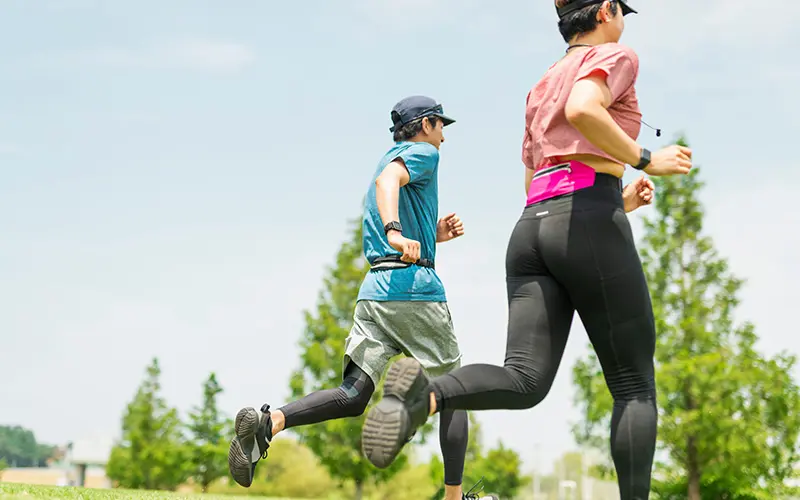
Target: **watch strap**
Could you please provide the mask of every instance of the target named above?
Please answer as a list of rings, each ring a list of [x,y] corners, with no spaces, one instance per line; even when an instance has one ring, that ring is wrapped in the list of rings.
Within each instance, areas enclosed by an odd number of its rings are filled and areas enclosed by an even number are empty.
[[[384,228],[385,233],[387,233],[392,230],[395,230],[402,233],[402,225],[397,221],[392,221],[385,225]]]
[[[651,152],[646,148],[642,148],[640,156],[640,160],[638,164],[632,167],[638,170],[644,170],[651,162]]]

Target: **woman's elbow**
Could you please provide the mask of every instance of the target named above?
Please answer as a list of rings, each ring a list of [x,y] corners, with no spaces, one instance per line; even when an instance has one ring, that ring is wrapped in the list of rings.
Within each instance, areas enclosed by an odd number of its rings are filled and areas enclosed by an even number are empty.
[[[570,99],[565,106],[565,115],[568,122],[574,126],[584,123],[586,119],[591,117],[592,113],[591,107],[586,103],[576,99]]]

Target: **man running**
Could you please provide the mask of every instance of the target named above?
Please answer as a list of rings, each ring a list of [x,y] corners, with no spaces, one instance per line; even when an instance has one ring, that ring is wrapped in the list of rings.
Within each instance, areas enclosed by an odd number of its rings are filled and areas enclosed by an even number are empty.
[[[363,220],[363,248],[371,269],[360,286],[352,329],[346,341],[342,384],[338,388],[315,392],[272,412],[267,403],[258,411],[251,407],[240,410],[235,420],[235,436],[231,443],[228,458],[231,474],[239,485],[250,487],[257,462],[266,456],[273,436],[286,429],[341,418],[359,416],[364,412],[389,360],[400,354],[415,358],[430,375],[442,375],[460,367],[461,355],[454,331],[443,285],[434,269],[436,245],[464,235],[463,223],[454,212],[438,220],[438,169],[440,144],[444,142],[443,127],[455,123],[432,98],[414,95],[397,103],[391,113],[394,145],[380,161],[367,192]],[[465,496],[461,487],[468,437],[468,419],[465,410],[440,412],[440,443],[444,463],[446,500],[477,499],[478,495],[468,492]],[[391,393],[401,381],[388,377],[383,391]]]

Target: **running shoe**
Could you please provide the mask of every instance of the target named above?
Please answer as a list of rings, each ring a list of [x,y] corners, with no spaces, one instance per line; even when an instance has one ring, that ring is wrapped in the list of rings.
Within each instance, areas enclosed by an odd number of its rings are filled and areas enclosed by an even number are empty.
[[[367,459],[376,467],[383,469],[389,466],[396,458],[402,449],[414,436],[418,428],[424,424],[428,417],[429,409],[429,380],[420,363],[413,358],[407,357],[394,363],[388,371],[384,387],[384,395],[380,402],[368,412],[362,431],[362,450]]]
[[[483,477],[471,488],[465,493],[462,494],[462,500],[500,500],[499,496],[492,494],[481,496],[478,495],[482,491]]]
[[[244,408],[238,412],[235,421],[235,435],[230,445],[228,459],[230,473],[236,482],[243,487],[249,487],[252,483],[256,465],[261,458],[266,459],[272,436],[272,422],[268,404],[264,404],[260,412],[251,407]]]

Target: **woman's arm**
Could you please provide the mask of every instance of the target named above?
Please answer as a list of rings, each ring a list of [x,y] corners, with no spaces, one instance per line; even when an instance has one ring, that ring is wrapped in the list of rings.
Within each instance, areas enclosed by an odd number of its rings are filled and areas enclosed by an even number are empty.
[[[631,165],[639,164],[642,149],[634,140],[630,138],[612,118],[606,108],[613,103],[611,91],[603,78],[595,75],[578,80],[574,85],[565,107],[566,118],[585,138],[598,148],[622,162]]]
[[[530,188],[531,183],[534,175],[534,170],[526,167],[525,170],[526,171],[525,176],[525,192],[526,196],[528,195]]]

